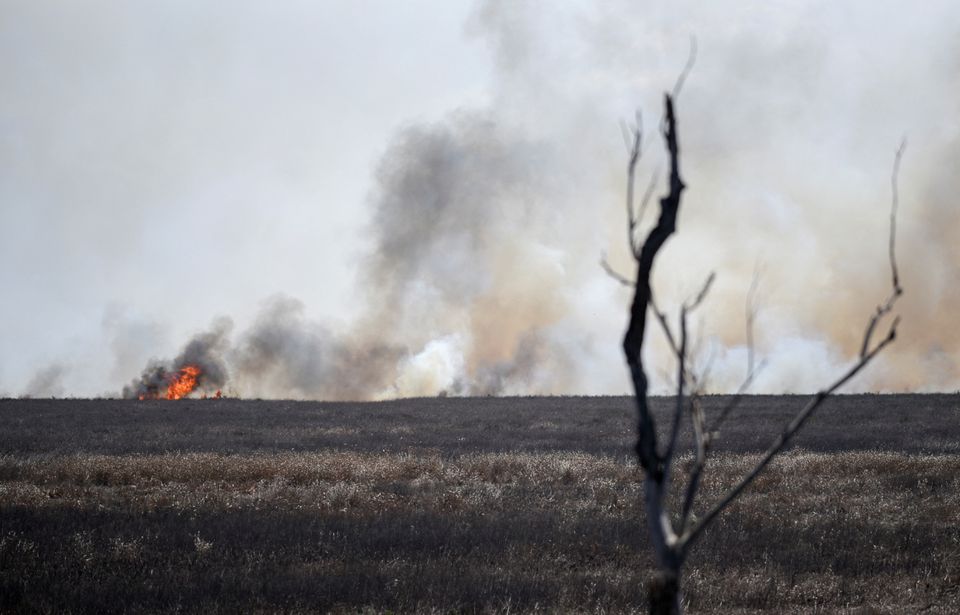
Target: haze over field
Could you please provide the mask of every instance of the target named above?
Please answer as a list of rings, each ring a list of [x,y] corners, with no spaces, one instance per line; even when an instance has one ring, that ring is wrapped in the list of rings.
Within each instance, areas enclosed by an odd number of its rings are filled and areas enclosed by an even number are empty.
[[[711,270],[719,276],[698,323],[702,363],[711,363],[711,390],[730,391],[744,375],[744,297],[760,262],[758,350],[768,363],[755,392],[812,392],[857,353],[866,318],[890,289],[886,239],[893,154],[904,134],[910,139],[900,178],[898,253],[903,286],[901,337],[846,390],[953,391],[960,387],[960,175],[960,4],[935,0],[905,10],[897,2],[651,3],[622,1],[598,3],[462,2],[120,3],[4,2],[0,11],[0,264],[0,393],[8,395],[136,395],[142,372],[181,357],[199,357],[216,377],[208,386],[244,396],[350,399],[439,394],[626,393],[629,385],[619,348],[629,296],[597,266],[603,251],[615,267],[629,274],[623,207],[626,155],[618,122],[642,108],[648,134],[639,184],[664,162],[657,127],[662,97],[686,60],[689,35],[697,35],[700,56],[677,104],[686,191],[677,231],[657,261],[655,280],[660,304],[668,309],[694,292]],[[658,393],[666,391],[673,368],[656,330],[648,354]]]

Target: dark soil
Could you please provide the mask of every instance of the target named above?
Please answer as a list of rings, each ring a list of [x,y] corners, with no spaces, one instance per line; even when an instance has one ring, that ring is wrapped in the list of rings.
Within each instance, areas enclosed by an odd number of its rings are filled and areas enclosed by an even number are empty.
[[[371,403],[345,403],[239,400],[234,399],[161,401],[95,400],[0,400],[0,453],[95,453],[112,454],[180,452],[243,453],[334,449],[351,451],[388,452],[433,450],[448,456],[469,452],[578,451],[615,456],[628,455],[632,444],[634,412],[630,397],[533,397],[529,398],[430,398]],[[795,447],[817,452],[880,450],[910,453],[960,453],[960,394],[938,395],[841,395],[828,400],[797,437]],[[723,430],[717,449],[741,453],[760,452],[809,398],[804,396],[748,396]],[[728,402],[724,395],[704,399],[708,415]],[[662,416],[672,408],[672,398],[654,398],[653,407]]]

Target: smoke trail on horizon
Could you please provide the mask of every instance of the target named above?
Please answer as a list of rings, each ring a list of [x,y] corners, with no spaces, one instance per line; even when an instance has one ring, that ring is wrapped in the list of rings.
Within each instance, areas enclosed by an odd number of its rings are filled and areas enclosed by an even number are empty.
[[[656,126],[659,92],[671,84],[686,55],[686,32],[702,33],[700,59],[678,103],[684,172],[688,185],[677,233],[658,260],[654,279],[662,306],[677,306],[711,270],[719,279],[698,324],[702,364],[711,364],[712,391],[729,391],[742,379],[746,352],[743,331],[744,298],[758,260],[764,263],[757,348],[769,365],[756,382],[755,392],[807,392],[825,384],[856,353],[867,317],[889,289],[886,238],[890,172],[895,147],[904,130],[912,137],[902,173],[898,249],[903,287],[901,339],[848,390],[953,390],[960,387],[960,331],[953,322],[960,304],[959,127],[960,68],[956,63],[929,61],[959,51],[954,25],[934,23],[930,39],[914,46],[918,32],[866,34],[863,52],[879,55],[867,68],[839,63],[845,39],[843,20],[824,35],[813,11],[785,12],[772,27],[716,32],[709,27],[716,14],[688,8],[679,24],[658,11],[619,3],[597,15],[544,15],[527,4],[485,1],[469,27],[489,43],[498,65],[496,90],[487,108],[460,109],[434,122],[410,125],[392,138],[375,172],[370,198],[369,250],[357,275],[362,300],[348,325],[336,329],[310,320],[296,298],[271,297],[250,326],[236,335],[222,322],[192,340],[172,363],[156,362],[123,395],[133,396],[162,370],[198,358],[211,369],[211,381],[244,396],[320,399],[374,399],[394,396],[583,393],[623,393],[628,387],[618,348],[629,294],[603,275],[596,260],[606,250],[615,266],[630,274],[622,209],[625,158],[615,122],[641,103],[647,118],[646,174],[662,160]],[[651,362],[659,393],[669,391],[671,361],[656,331],[652,331]],[[926,92],[922,97],[892,95],[893,87]]]

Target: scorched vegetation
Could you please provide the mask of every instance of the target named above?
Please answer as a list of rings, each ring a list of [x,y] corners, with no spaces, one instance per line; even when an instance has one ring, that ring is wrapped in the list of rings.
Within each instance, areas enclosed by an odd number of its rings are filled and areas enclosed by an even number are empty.
[[[0,403],[0,610],[7,612],[538,612],[643,612],[646,579],[653,568],[643,516],[640,471],[631,460],[631,400],[622,398],[410,400],[379,404],[329,404],[216,400],[181,403],[104,401],[7,401]],[[871,613],[956,612],[960,607],[960,454],[960,403],[955,396],[855,396],[838,398],[798,441],[799,448],[777,459],[705,537],[688,571],[684,594],[689,612]],[[725,431],[725,449],[713,459],[702,487],[706,496],[718,496],[756,462],[765,436],[756,429],[792,412],[796,398],[747,399],[745,410]],[[672,400],[652,399],[653,410],[667,417]],[[906,439],[902,425],[908,419],[924,437]],[[864,415],[872,417],[868,432],[850,430]],[[754,403],[765,415],[751,415]]]

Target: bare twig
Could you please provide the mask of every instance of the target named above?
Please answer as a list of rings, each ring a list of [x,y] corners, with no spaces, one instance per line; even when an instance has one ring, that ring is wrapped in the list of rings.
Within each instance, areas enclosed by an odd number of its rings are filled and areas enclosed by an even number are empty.
[[[680,344],[678,350],[678,363],[675,407],[668,446],[664,456],[664,490],[666,490],[672,468],[673,459],[680,428],[684,405],[684,388],[687,377],[686,370],[687,344],[687,306],[683,305],[680,311]]]
[[[628,176],[626,200],[626,206],[628,221],[628,244],[631,248],[631,252],[636,258],[636,228],[639,221],[635,211],[634,198],[634,188],[636,169],[641,154],[643,130],[641,113],[638,109],[636,116],[636,124],[630,131],[631,143],[628,164]]]
[[[605,253],[601,253],[600,267],[613,279],[623,285],[631,288],[635,288],[635,283],[623,275],[614,270],[608,261]]]
[[[708,431],[708,437],[713,438],[718,437],[720,427],[732,412],[737,408],[758,374],[767,364],[762,361],[751,371],[749,371],[735,393],[731,397],[721,410],[716,416]]]
[[[628,156],[631,156],[633,149],[634,129],[629,126],[625,120],[620,120],[620,126],[621,130]]]
[[[891,180],[892,200],[890,224],[889,255],[891,267],[892,287],[891,293],[884,303],[878,306],[868,324],[861,348],[861,358],[867,355],[870,345],[872,336],[880,320],[892,310],[896,301],[903,292],[899,282],[898,271],[895,258],[895,230],[896,214],[898,207],[898,177],[901,160],[907,142],[903,140],[896,152]]]
[[[697,54],[697,40],[695,36],[690,36],[690,45],[687,63],[686,64],[678,77],[671,94],[671,97],[675,100],[677,99],[688,76],[694,66]]]
[[[706,279],[701,289],[692,302],[685,304],[685,309],[689,312],[694,311],[702,303],[709,291],[716,277],[715,272],[711,272]]]
[[[892,276],[892,284],[893,288],[899,290],[902,294],[902,290],[900,286],[895,254],[896,217],[899,204],[898,180],[901,161],[907,145],[907,141],[904,136],[895,154],[894,165],[891,176],[892,204],[890,218],[890,227],[889,254]]]
[[[693,424],[695,453],[694,462],[687,485],[677,530],[679,534],[683,535],[691,515],[695,498],[699,490],[700,479],[705,467],[709,443],[709,435],[705,431],[705,417],[698,396],[691,399],[691,415]]]
[[[642,220],[649,203],[655,191],[656,186],[659,180],[659,168],[655,168],[651,176],[646,189],[640,203],[636,218],[638,225],[640,220]],[[639,254],[640,246],[634,245],[632,246],[632,254]]]
[[[703,387],[706,382],[709,382],[710,374],[716,359],[716,353],[711,351],[707,356],[701,367],[695,372],[691,371],[690,383],[691,387],[696,389],[696,393],[700,396],[703,392]],[[698,332],[698,338],[692,350],[692,356],[696,356],[700,354],[698,349],[702,344],[701,336],[702,334],[702,327]]]
[[[750,287],[748,291],[745,303],[745,334],[747,349],[747,368],[746,375],[737,390],[717,415],[707,433],[706,437],[712,439],[718,436],[719,428],[726,419],[739,405],[754,379],[765,366],[764,362],[756,365],[755,356],[755,324],[758,311],[756,304],[756,297],[759,287],[762,270],[759,265],[754,268],[754,272]]]
[[[650,288],[649,305],[654,314],[657,319],[674,355],[679,359],[679,349],[665,312],[660,309],[656,301],[656,296]]]
[[[691,386],[691,404],[699,393],[698,380],[688,366],[688,327],[687,318],[703,301],[708,293],[715,278],[715,273],[711,272],[695,298],[689,303],[682,304],[679,317],[680,343],[675,349],[678,360],[677,383],[674,414],[667,449],[664,455],[664,490],[669,481],[683,414],[685,395],[685,386],[688,380]],[[658,317],[668,337],[672,344],[672,336],[665,318],[660,313]]]

